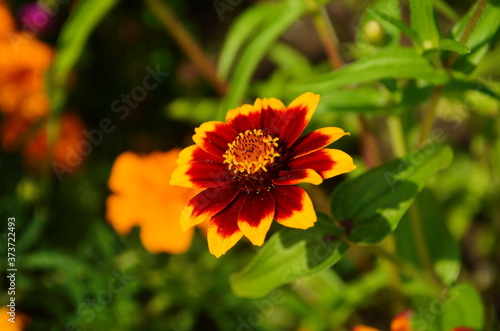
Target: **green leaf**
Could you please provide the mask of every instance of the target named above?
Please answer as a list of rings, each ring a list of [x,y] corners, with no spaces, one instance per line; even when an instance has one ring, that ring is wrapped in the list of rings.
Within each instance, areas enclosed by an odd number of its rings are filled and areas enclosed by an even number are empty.
[[[434,0],[434,5],[436,10],[449,19],[453,22],[457,22],[460,18],[460,17],[452,6],[451,6],[444,0]]]
[[[283,6],[272,3],[260,3],[249,8],[245,12],[238,16],[234,23],[231,27],[227,36],[218,61],[218,75],[221,79],[226,80],[229,74],[230,69],[235,59],[238,52],[242,46],[264,21],[267,21],[277,15],[281,11]]]
[[[437,275],[439,275],[443,282],[448,285],[453,284],[457,279],[461,268],[460,249],[457,242],[451,235],[446,225],[441,203],[432,191],[424,189],[417,199],[417,203],[418,211],[422,225],[426,245]],[[418,269],[424,268],[417,251],[412,232],[411,219],[408,214],[405,214],[394,234],[396,241],[398,255],[414,265]]]
[[[307,57],[300,53],[294,48],[283,43],[277,43],[271,48],[269,52],[269,56],[270,60],[274,62],[279,68],[288,73],[290,77],[295,78],[300,78],[306,76],[310,76],[312,73],[312,69],[308,60]]]
[[[338,90],[333,90],[329,93],[322,95],[320,104],[319,104],[316,112],[319,114],[329,112],[339,112],[379,114],[389,113],[394,109],[394,105],[387,93],[383,93],[380,88],[367,86],[354,89]]]
[[[441,40],[438,48],[442,50],[447,50],[455,52],[461,54],[467,54],[471,52],[471,50],[466,46],[455,40],[447,38]]]
[[[450,147],[438,144],[430,144],[399,159],[372,169],[356,178],[344,182],[336,188],[331,197],[331,210],[335,219],[343,222],[349,231],[348,236],[350,240],[360,243],[377,243],[394,230],[413,201],[428,179],[439,170],[448,166],[452,159],[452,151]]]
[[[429,298],[417,304],[419,309],[414,312],[411,318],[412,329],[419,330],[439,331],[448,330],[452,330],[459,327],[464,327],[476,330],[482,330],[484,326],[484,308],[481,297],[476,289],[471,285],[462,283],[455,286],[442,292],[439,298]]]
[[[448,79],[447,73],[441,69],[436,69],[430,64],[428,60],[416,53],[415,50],[407,48],[400,48],[398,49],[389,49],[369,57],[361,59],[340,69],[305,80],[301,81],[297,81],[289,87],[295,91],[312,91],[316,93],[326,93],[345,85],[356,83],[363,83],[385,78],[405,78],[422,79],[430,82],[434,84],[444,84]]]
[[[287,228],[279,231],[269,239],[246,268],[230,277],[230,282],[233,292],[240,297],[255,298],[264,296],[277,287],[303,277],[309,276],[330,267],[338,262],[349,246],[344,242],[336,239],[330,239],[329,236],[341,234],[341,229],[335,227],[331,219],[322,214],[318,214],[318,221],[314,227],[306,230],[291,229]]]
[[[417,32],[413,29],[406,25],[402,20],[397,18],[390,15],[388,15],[381,11],[377,10],[369,10],[370,13],[376,17],[387,22],[391,24],[407,35],[410,38],[418,45],[422,45],[422,42]]]
[[[470,74],[477,66],[487,52],[490,45],[494,41],[493,37],[497,34],[500,27],[500,0],[491,0],[486,6],[474,29],[465,44],[471,51],[470,53],[459,58],[453,66],[453,70],[462,74],[462,76]],[[464,32],[467,25],[471,19],[477,4],[470,9],[454,27],[451,34],[451,39],[460,40],[460,37]]]
[[[422,41],[421,45],[424,50],[427,49],[435,48],[439,45],[440,35],[434,11],[433,2],[432,0],[410,0],[411,22],[412,28],[419,33],[420,38]]]
[[[374,15],[374,10],[378,12],[382,12],[386,15],[399,19],[401,18],[401,13],[399,3],[398,1],[388,0],[375,0],[370,5],[369,9],[365,12],[360,21],[360,26],[356,38],[358,45],[357,45],[364,53],[360,55],[367,55],[372,53],[372,47],[368,47],[368,51],[366,48],[375,41],[380,40],[377,44],[383,45],[384,47],[399,46],[400,36],[400,30],[392,24],[381,18],[380,16]],[[375,21],[379,23],[382,28],[380,36],[376,30],[370,32],[368,22]]]
[[[239,62],[237,64],[231,79],[231,86],[224,103],[224,109],[230,109],[236,107],[242,100],[248,88],[252,76],[261,60],[272,46],[284,32],[306,12],[307,8],[303,2],[287,1],[281,6],[278,14],[265,26],[259,32],[250,42],[248,46],[244,51]]]
[[[67,79],[69,72],[78,60],[91,33],[99,23],[119,0],[88,0],[78,2],[72,11],[62,28],[56,46],[55,56],[50,84],[49,83],[52,106],[56,113],[61,110],[64,105],[65,99],[65,88]]]

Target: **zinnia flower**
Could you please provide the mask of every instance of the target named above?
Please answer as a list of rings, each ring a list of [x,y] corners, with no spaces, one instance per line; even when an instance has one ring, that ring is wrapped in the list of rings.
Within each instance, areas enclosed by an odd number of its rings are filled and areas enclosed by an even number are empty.
[[[179,221],[182,208],[198,191],[191,189],[171,186],[168,181],[175,167],[175,161],[179,154],[179,148],[165,152],[155,152],[148,155],[141,156],[131,152],[126,152],[122,154],[115,160],[108,183],[109,187],[114,193],[107,200],[107,208],[106,217],[118,233],[126,234],[135,226],[141,226],[140,238],[145,248],[151,252],[183,253],[189,249],[192,240],[193,230],[186,232],[182,231]]]
[[[316,215],[310,198],[303,189],[293,185],[301,183],[320,184],[323,180],[355,169],[352,158],[340,150],[323,148],[348,133],[337,127],[323,128],[299,137],[309,122],[319,102],[319,96],[309,92],[298,97],[287,107],[277,99],[257,99],[253,105],[247,104],[227,112],[226,123],[216,121],[206,122],[196,129],[193,138],[195,144],[184,149],[179,156],[177,168],[172,175],[170,184],[188,187],[206,189],[188,202],[181,215],[181,224],[184,230],[208,220],[208,240],[210,252],[217,257],[221,256],[244,235],[255,245],[261,246],[273,220],[288,227],[304,229],[314,226]]]

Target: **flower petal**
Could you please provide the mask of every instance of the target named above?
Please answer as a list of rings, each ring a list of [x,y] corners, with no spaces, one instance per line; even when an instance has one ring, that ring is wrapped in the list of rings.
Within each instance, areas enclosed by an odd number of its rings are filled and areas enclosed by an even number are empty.
[[[358,325],[353,327],[352,331],[379,331],[381,330],[377,329],[362,325]]]
[[[222,186],[232,181],[232,176],[221,163],[205,162],[193,162],[188,164],[178,165],[176,169],[173,172],[170,180],[170,184],[180,186],[192,188],[205,188]]]
[[[322,128],[305,135],[297,140],[292,148],[294,157],[298,157],[312,152],[320,149],[332,143],[340,138],[345,135],[350,135],[340,128],[334,127],[325,127],[327,128]]]
[[[323,179],[329,178],[352,171],[356,169],[351,156],[341,150],[333,149],[322,149],[289,161],[289,166],[293,169],[311,169],[320,174]]]
[[[271,192],[274,197],[276,203],[275,220],[285,226],[293,228],[306,229],[312,227],[316,221],[317,217],[311,200],[307,193],[302,188],[295,186],[279,186],[272,190]]]
[[[218,258],[219,257],[224,254],[232,247],[236,244],[236,243],[243,235],[238,226],[237,219],[244,201],[244,196],[240,194],[224,209],[213,217],[210,221],[207,233],[208,246],[211,253]]]
[[[412,313],[410,310],[406,310],[408,311],[404,311],[399,314],[392,320],[391,325],[391,331],[412,331],[411,326],[411,321],[410,321]]]
[[[223,159],[212,155],[206,152],[197,145],[192,145],[185,148],[180,152],[177,160],[177,164],[181,165],[182,164],[186,164],[192,162],[213,162],[223,164]]]
[[[296,169],[288,171],[280,171],[278,174],[278,178],[272,179],[272,182],[277,185],[294,185],[300,183],[310,183],[316,185],[321,184],[323,180],[317,172],[312,169]]]
[[[303,132],[310,120],[316,108],[320,98],[321,97],[310,92],[307,92],[297,98],[285,109],[280,112],[268,125],[268,129],[278,135],[282,144],[283,144],[287,147],[291,146]]]
[[[193,226],[203,222],[204,220],[208,221],[215,215],[223,209],[230,203],[232,202],[237,195],[239,190],[237,186],[229,184],[229,185],[219,187],[209,188],[203,191],[190,200],[181,212],[180,221],[181,225],[184,231]]]
[[[280,100],[273,98],[269,99],[257,99],[253,105],[246,104],[237,108],[229,110],[226,116],[226,123],[235,128],[238,132],[242,132],[248,129],[257,128],[268,128],[268,121],[274,118],[277,111],[281,111],[285,109],[284,105]]]
[[[237,134],[237,132],[230,126],[225,123],[216,121],[204,122],[200,127],[195,129],[195,134],[193,137],[193,141],[206,152],[211,154],[217,157],[222,158],[224,153],[227,148],[229,143],[233,141]]]
[[[267,233],[271,225],[275,210],[275,202],[272,194],[267,191],[252,190],[248,193],[239,214],[238,221],[238,226],[243,233],[254,245],[261,246],[264,242]]]

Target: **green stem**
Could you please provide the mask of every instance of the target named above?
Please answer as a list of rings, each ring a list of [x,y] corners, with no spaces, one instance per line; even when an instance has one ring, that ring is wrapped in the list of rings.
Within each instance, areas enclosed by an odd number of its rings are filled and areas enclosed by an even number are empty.
[[[418,207],[418,203],[416,200],[410,207],[409,211],[410,223],[414,240],[418,255],[424,267],[428,274],[432,276],[438,283],[439,279],[434,270],[432,260],[428,251],[423,228],[422,224],[421,217]]]
[[[424,142],[429,135],[434,123],[436,115],[438,102],[442,95],[444,89],[444,85],[437,85],[434,89],[427,107],[426,114],[423,121],[422,125],[420,129],[419,137],[416,145],[416,149],[422,147]]]
[[[385,259],[397,266],[403,273],[415,279],[421,280],[427,284],[432,288],[436,295],[440,295],[445,287],[427,274],[422,272],[411,264],[401,259],[395,255],[378,246],[374,245],[370,245],[363,248],[375,255]]]
[[[463,44],[466,44],[468,40],[479,20],[489,0],[479,0],[477,5],[474,11],[463,32],[458,41]],[[460,54],[456,53],[452,53],[452,55],[448,59],[446,63],[446,67],[451,68],[458,58]]]
[[[387,122],[392,144],[393,152],[394,156],[399,158],[403,156],[407,153],[405,140],[404,136],[400,117],[396,115],[387,117]]]
[[[220,81],[217,75],[215,66],[202,50],[195,40],[184,27],[171,10],[165,1],[155,0],[144,0],[146,4],[150,7],[151,12],[156,15],[160,22],[164,27],[167,32],[171,35],[180,47],[200,72],[209,82],[221,97],[226,93],[226,84]]]
[[[344,65],[344,62],[338,51],[337,44],[338,39],[335,33],[335,31],[330,21],[327,13],[324,7],[320,5],[314,0],[308,0],[307,4],[311,12],[314,24],[324,48],[331,63],[333,68],[337,69]]]

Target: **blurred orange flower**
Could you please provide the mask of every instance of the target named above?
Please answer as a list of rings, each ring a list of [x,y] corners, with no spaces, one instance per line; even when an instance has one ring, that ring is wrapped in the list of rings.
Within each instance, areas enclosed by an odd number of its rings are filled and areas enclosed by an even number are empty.
[[[28,119],[35,119],[45,115],[48,111],[49,107],[49,100],[45,93],[45,74],[51,63],[53,55],[53,50],[47,45],[37,40],[32,36],[26,32],[19,32],[13,31],[13,20],[8,10],[5,5],[0,3],[0,107],[0,111],[6,114],[19,113]]]
[[[9,308],[5,306],[0,308],[0,330],[5,331],[20,331],[27,327],[27,324],[29,324],[29,318],[25,315],[18,312],[15,313],[15,323],[9,321],[10,318],[13,318],[9,315],[10,311]]]
[[[408,310],[401,313],[394,318],[391,323],[390,330],[393,331],[419,331],[411,329],[411,321],[412,311]],[[358,325],[353,328],[352,331],[380,331],[377,329],[362,325]],[[473,329],[461,327],[457,327],[449,331],[474,331]]]
[[[412,331],[411,326],[410,320],[412,312],[408,310],[401,313],[396,316],[392,321],[390,330],[393,331]],[[353,328],[352,331],[380,331],[377,329],[362,325],[358,325]]]
[[[1,130],[2,148],[9,152],[13,152],[20,148],[26,165],[33,169],[38,168],[43,161],[47,152],[47,130],[44,121],[40,122],[40,127],[36,128],[33,123],[22,116],[14,115],[6,117],[2,125]],[[66,113],[61,116],[59,136],[54,148],[52,160],[56,161],[63,166],[74,169],[74,164],[68,164],[73,160],[69,160],[70,155],[78,155],[79,143],[86,139],[83,133],[85,126],[82,120],[77,116],[71,113]],[[29,132],[30,128],[33,132]]]
[[[188,201],[199,191],[186,188],[172,186],[168,183],[175,166],[180,150],[174,149],[167,152],[155,152],[148,155],[141,156],[131,152],[126,152],[118,156],[113,165],[108,185],[113,193],[107,200],[107,206],[106,217],[118,233],[126,234],[135,226],[141,226],[140,238],[143,244],[148,251],[156,253],[161,252],[182,253],[188,250],[191,244],[193,228],[185,232],[181,229],[180,220],[181,211]]]

